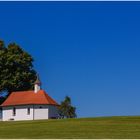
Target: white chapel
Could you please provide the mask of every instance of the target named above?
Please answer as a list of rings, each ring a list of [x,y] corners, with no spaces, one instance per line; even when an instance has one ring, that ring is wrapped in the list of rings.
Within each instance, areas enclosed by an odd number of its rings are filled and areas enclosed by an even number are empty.
[[[41,89],[41,83],[38,76],[37,75],[37,79],[34,85],[34,90],[32,91],[20,91],[12,92],[6,100],[1,104],[2,110],[2,119],[3,121],[16,120],[14,121],[23,120],[36,120],[45,119],[58,118],[58,111],[57,106],[58,108],[58,103],[48,95],[45,91]]]

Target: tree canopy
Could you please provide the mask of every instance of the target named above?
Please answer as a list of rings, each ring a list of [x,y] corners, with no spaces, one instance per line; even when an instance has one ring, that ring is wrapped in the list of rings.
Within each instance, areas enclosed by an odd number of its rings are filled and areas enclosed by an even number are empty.
[[[59,114],[60,119],[61,118],[75,118],[77,116],[76,113],[76,107],[72,106],[71,103],[71,98],[67,96],[66,96],[64,100],[64,102],[63,100],[58,108]]]
[[[33,59],[31,55],[25,51],[18,45],[15,43],[10,43],[7,47],[1,39],[0,41],[0,95],[2,92],[6,92],[9,94],[14,91],[29,90],[33,88],[34,82],[36,78],[36,72],[33,68]]]

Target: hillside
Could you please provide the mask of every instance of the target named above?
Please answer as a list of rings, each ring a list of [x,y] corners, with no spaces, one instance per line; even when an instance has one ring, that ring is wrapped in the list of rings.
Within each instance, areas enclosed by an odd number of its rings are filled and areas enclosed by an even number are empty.
[[[117,139],[124,138],[136,138],[140,139],[140,118],[139,116],[136,116],[132,117],[109,117],[89,118],[75,119],[55,120],[50,120],[32,121],[6,122],[0,122],[0,138],[101,138],[119,138]]]

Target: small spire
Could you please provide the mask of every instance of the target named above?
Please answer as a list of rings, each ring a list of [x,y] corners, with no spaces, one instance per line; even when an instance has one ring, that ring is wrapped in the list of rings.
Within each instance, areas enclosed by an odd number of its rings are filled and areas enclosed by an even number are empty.
[[[36,75],[37,78],[35,82],[35,84],[41,85],[41,80],[40,82],[39,74]]]
[[[37,78],[34,84],[34,92],[37,93],[41,88],[41,84],[39,76],[39,74],[37,74]]]

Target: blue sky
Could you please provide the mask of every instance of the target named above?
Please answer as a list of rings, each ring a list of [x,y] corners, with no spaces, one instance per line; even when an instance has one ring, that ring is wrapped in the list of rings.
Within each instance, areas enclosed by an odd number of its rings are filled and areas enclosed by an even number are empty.
[[[34,67],[40,75],[41,80],[43,84],[42,88],[46,90],[50,96],[51,96],[59,102],[67,95],[71,97],[73,103],[77,108],[78,117],[112,116],[117,115],[140,115],[140,2],[0,2],[0,38],[4,40],[6,44],[11,42],[15,42],[34,57]]]

